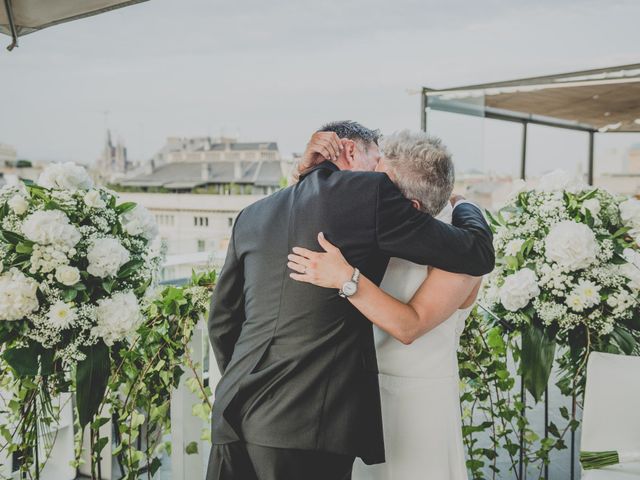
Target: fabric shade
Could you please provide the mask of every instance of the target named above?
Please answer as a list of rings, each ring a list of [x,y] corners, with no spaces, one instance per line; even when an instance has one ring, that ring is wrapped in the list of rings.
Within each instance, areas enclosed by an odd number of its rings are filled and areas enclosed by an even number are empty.
[[[9,47],[9,51],[17,45],[17,37],[51,26],[104,12],[142,2],[147,0],[12,0],[0,0],[0,33],[4,33],[13,37],[14,41]]]

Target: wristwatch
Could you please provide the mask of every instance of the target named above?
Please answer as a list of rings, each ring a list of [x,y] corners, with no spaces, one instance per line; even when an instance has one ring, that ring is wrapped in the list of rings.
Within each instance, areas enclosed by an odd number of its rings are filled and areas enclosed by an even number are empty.
[[[359,268],[354,268],[354,272],[352,278],[348,281],[343,284],[342,289],[337,293],[343,298],[347,298],[352,296],[357,293],[360,274]]]

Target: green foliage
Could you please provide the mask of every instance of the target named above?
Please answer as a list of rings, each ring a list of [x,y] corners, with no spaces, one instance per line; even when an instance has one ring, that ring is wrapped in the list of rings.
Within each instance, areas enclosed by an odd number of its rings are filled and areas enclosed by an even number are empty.
[[[93,418],[102,402],[107,385],[110,373],[110,357],[108,348],[101,340],[94,345],[85,349],[83,353],[86,355],[86,358],[78,363],[76,369],[76,397],[79,421],[81,428],[84,428]]]
[[[521,363],[520,361],[521,374],[526,388],[532,395],[536,402],[540,401],[547,387],[555,355],[556,342],[548,336],[546,331],[538,325],[530,324],[523,327],[521,346]]]
[[[87,357],[78,363],[75,372],[64,372],[60,361],[55,359],[54,352],[29,343],[20,343],[22,338],[21,322],[9,322],[0,333],[2,352],[0,356],[0,388],[7,399],[4,420],[0,427],[0,451],[17,454],[21,462],[21,473],[32,476],[34,466],[33,445],[43,438],[41,433],[59,421],[59,409],[52,405],[51,399],[66,391],[75,392],[77,409],[76,466],[82,463],[82,429],[89,428],[91,443],[91,469],[93,478],[97,478],[97,466],[109,439],[100,435],[100,428],[114,419],[115,441],[114,452],[126,480],[137,480],[143,475],[152,475],[160,468],[162,453],[170,452],[171,444],[164,439],[170,431],[170,406],[172,393],[184,378],[185,384],[199,399],[192,409],[194,415],[206,421],[210,419],[212,391],[205,384],[191,355],[189,346],[197,323],[205,316],[216,277],[215,272],[194,273],[190,282],[182,287],[167,286],[145,306],[143,323],[130,343],[121,342],[109,347],[101,342],[82,351]],[[197,453],[197,439],[210,440],[209,428],[194,433],[194,440],[187,447],[187,453]],[[42,468],[52,450],[52,443],[42,453],[40,459]],[[122,267],[135,270],[136,264]],[[86,293],[74,288],[75,295]]]

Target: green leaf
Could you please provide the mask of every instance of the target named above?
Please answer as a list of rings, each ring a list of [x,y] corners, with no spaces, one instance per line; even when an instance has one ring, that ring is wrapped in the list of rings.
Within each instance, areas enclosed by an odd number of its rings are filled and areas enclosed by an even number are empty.
[[[619,347],[621,351],[628,355],[632,354],[636,345],[636,341],[634,337],[630,333],[625,330],[621,328],[616,328],[611,334],[616,343]]]
[[[121,204],[116,207],[115,208],[116,212],[120,214],[123,214],[130,211],[134,209],[137,205],[135,202],[126,202],[122,204]]]
[[[54,350],[49,349],[41,350],[40,357],[40,371],[41,375],[46,376],[54,374]]]
[[[623,227],[619,229],[613,234],[613,238],[621,237],[622,236],[629,232],[631,229],[631,227]]]
[[[115,284],[115,279],[107,279],[102,282],[102,286],[105,291],[110,294]]]
[[[15,249],[17,253],[30,254],[32,253],[33,249],[33,245],[31,242],[25,243],[26,242],[21,242],[17,244]]]
[[[6,230],[0,230],[0,235],[9,243],[17,245],[21,243],[30,243],[24,237],[14,232],[13,232]]]
[[[63,296],[63,297],[66,302],[70,302],[74,300],[77,297],[78,291],[74,289],[70,289],[66,291],[65,292]]]
[[[522,333],[522,357],[520,363],[522,377],[525,387],[532,395],[537,403],[541,399],[547,386],[553,363],[556,345],[555,341],[549,338],[544,330],[540,327],[534,324],[530,324],[525,327]]]
[[[38,374],[39,367],[37,359],[38,355],[38,348],[34,345],[30,345],[26,347],[21,347],[6,349],[2,356],[15,371],[20,376],[34,376]]]
[[[101,341],[96,344],[84,350],[86,358],[77,364],[76,376],[77,394],[76,392],[78,414],[81,427],[82,429],[89,423],[97,412],[105,393],[110,371],[110,359],[108,347]]]
[[[121,279],[129,276],[145,264],[144,260],[138,259],[133,259],[124,264],[120,269],[117,274],[117,278]]]
[[[198,446],[197,442],[193,441],[192,440],[185,448],[185,450],[188,455],[195,454],[199,453],[198,452]]]

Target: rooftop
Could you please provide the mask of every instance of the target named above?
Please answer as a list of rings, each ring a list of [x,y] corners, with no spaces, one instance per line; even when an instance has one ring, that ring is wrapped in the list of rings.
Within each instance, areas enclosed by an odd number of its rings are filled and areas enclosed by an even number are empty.
[[[278,187],[283,175],[280,161],[239,161],[237,162],[190,162],[170,163],[157,168],[153,173],[141,175],[118,182],[123,186],[152,187],[163,187],[169,189],[189,189],[208,184],[250,184],[260,187]]]

